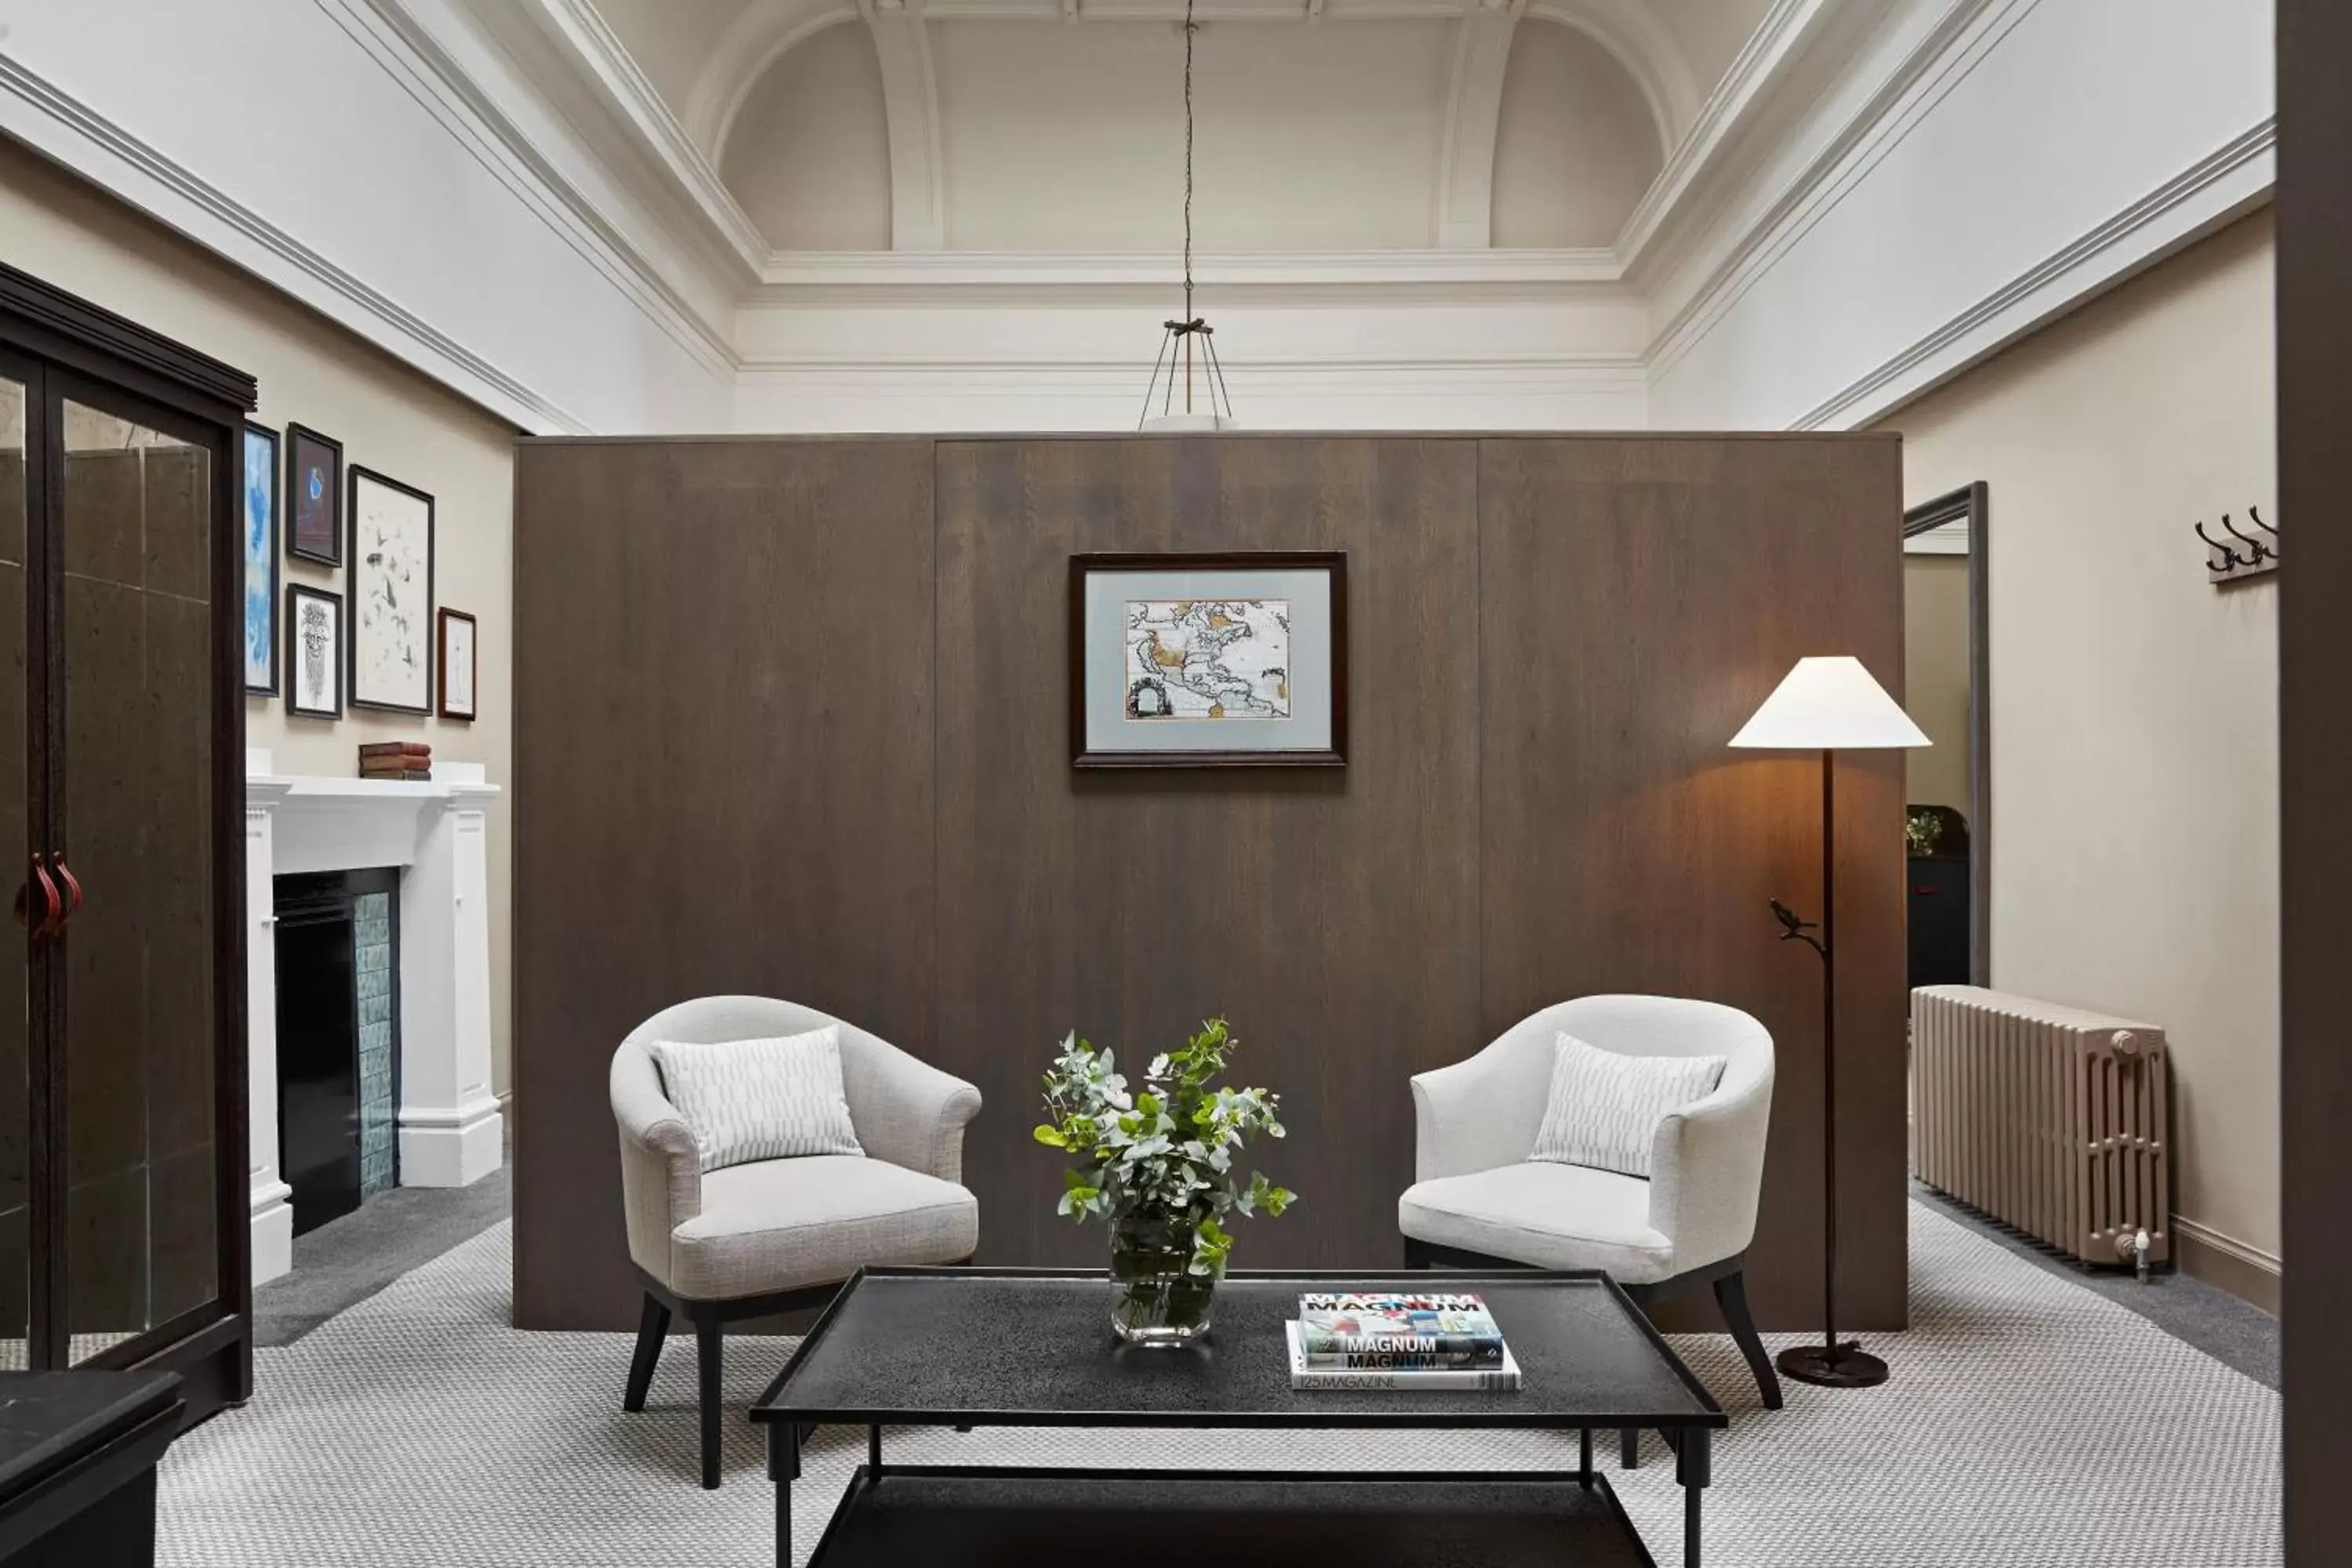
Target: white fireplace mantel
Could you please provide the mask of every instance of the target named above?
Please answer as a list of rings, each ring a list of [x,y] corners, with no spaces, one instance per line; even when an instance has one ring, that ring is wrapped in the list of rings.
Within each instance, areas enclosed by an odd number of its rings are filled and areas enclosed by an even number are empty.
[[[402,1185],[464,1186],[497,1170],[502,1162],[503,1118],[490,1086],[490,1019],[485,811],[502,793],[485,781],[480,764],[440,763],[430,783],[276,774],[268,751],[248,750],[247,770],[247,984],[251,1216],[255,1283],[290,1270],[293,1214],[278,1161],[274,878],[279,874],[399,867],[399,1060],[397,1159]]]

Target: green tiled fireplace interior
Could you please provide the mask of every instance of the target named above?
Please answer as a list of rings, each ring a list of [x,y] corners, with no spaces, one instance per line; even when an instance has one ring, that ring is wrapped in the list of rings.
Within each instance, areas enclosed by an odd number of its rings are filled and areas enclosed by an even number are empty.
[[[360,1100],[361,1187],[362,1197],[374,1197],[396,1184],[394,1081],[397,1058],[397,1019],[394,998],[395,971],[392,895],[376,891],[361,895],[353,900],[353,962],[359,1024],[358,1066]]]

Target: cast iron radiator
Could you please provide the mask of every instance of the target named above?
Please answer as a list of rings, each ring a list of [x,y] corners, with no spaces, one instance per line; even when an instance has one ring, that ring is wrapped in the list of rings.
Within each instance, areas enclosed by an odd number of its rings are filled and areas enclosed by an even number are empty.
[[[2132,1263],[2136,1233],[2144,1228],[2150,1238],[2149,1263],[2169,1258],[2168,1081],[2163,1032],[2158,1027],[1966,985],[1923,986],[1912,994],[1916,1173],[1919,1180],[2088,1264]]]

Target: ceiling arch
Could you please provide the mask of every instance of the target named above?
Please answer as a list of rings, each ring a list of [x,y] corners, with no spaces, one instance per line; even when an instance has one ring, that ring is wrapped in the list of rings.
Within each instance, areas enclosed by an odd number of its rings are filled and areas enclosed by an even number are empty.
[[[753,87],[795,46],[824,28],[861,18],[860,7],[848,0],[751,0],[719,36],[688,90],[679,116],[688,134],[715,165],[723,159],[728,138]]]

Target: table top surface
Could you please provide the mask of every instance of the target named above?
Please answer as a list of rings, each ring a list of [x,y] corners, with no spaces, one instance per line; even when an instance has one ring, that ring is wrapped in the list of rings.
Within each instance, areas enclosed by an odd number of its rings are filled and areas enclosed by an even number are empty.
[[[1227,1427],[1577,1426],[1723,1427],[1724,1412],[1616,1285],[1600,1272],[1390,1273],[1234,1272],[1218,1287],[1207,1342],[1181,1350],[1122,1346],[1110,1330],[1111,1290],[1103,1270],[896,1268],[864,1270],[843,1289],[751,1412],[754,1421],[913,1422]],[[1284,1329],[1302,1293],[1342,1290],[1471,1293],[1483,1296],[1523,1374],[1517,1392],[1293,1390]]]

